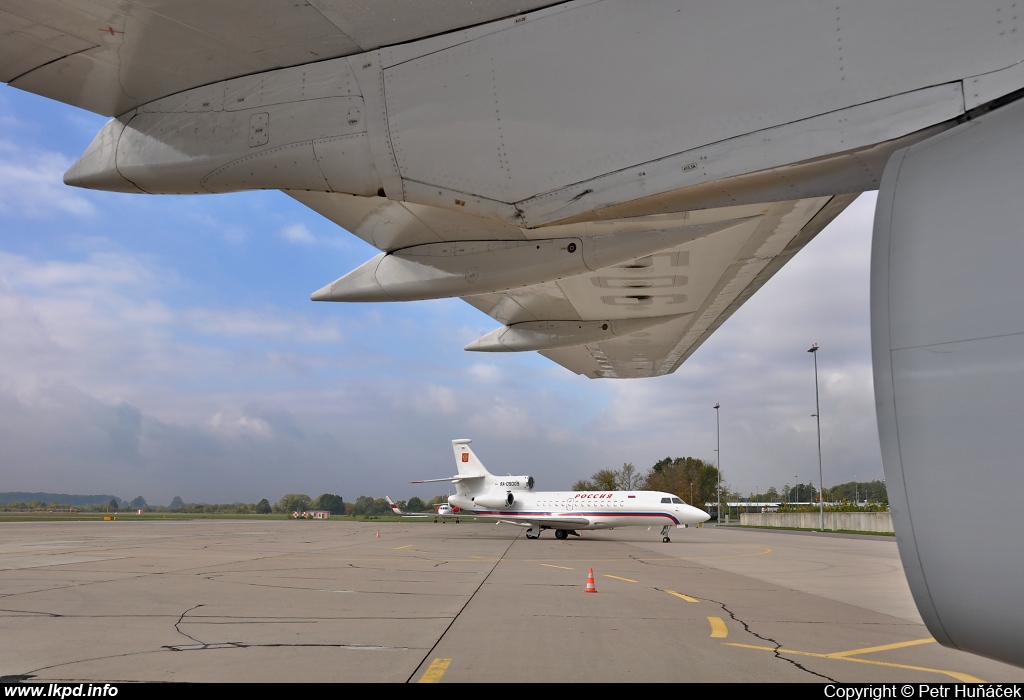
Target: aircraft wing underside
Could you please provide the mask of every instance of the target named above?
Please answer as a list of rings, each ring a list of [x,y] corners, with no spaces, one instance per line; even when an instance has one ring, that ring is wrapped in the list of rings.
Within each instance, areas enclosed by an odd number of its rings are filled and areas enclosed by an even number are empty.
[[[466,347],[471,351],[535,350],[571,371],[593,378],[632,378],[671,374],[761,285],[856,198],[856,194],[810,197],[789,201],[758,203],[677,213],[663,213],[600,221],[579,222],[529,229],[435,207],[370,197],[291,191],[290,195],[385,252],[452,241],[538,241],[607,236],[646,236],[661,233],[681,243],[584,274],[500,292],[461,296],[465,301],[518,333],[518,345],[506,336],[483,343],[501,329]]]
[[[566,320],[617,320],[664,319],[661,323],[613,338],[583,344],[539,350],[542,355],[576,373],[592,378],[628,378],[658,376],[674,372],[738,307],[807,242],[856,198],[856,194],[758,205],[759,214],[707,237],[606,269],[568,279],[502,293],[464,297],[465,301],[510,327],[529,321]]]
[[[838,81],[816,61],[805,61],[789,42],[773,42],[773,59],[746,63],[733,55],[738,41],[710,63],[721,68],[710,81],[676,69],[704,51],[678,32],[725,31],[734,11],[693,7],[685,18],[671,2],[648,2],[641,13],[628,3],[528,0],[384,0],[369,4],[348,0],[221,2],[206,6],[136,0],[7,0],[0,11],[0,81],[101,114],[115,116],[64,178],[69,184],[102,190],[178,194],[278,188],[388,254],[378,270],[375,259],[314,294],[316,300],[351,301],[408,300],[459,296],[503,325],[466,346],[475,351],[535,351],[590,379],[669,375],[760,286],[863,191],[875,189],[890,152],[948,126],[965,111],[1024,81],[1013,52],[969,52],[958,70],[917,67],[883,90],[865,81]],[[817,36],[835,17],[785,2],[794,37]],[[761,69],[772,63],[806,67],[799,94],[767,88],[777,76]],[[898,55],[876,51],[857,56],[859,70],[872,75]],[[603,31],[624,42],[618,51],[601,50]],[[440,273],[421,262],[432,255]],[[966,9],[950,21],[966,22]],[[588,84],[586,94],[567,89]]]
[[[349,55],[477,25],[557,3],[546,0],[494,0],[483,3],[470,0],[377,0],[372,3],[357,3],[346,0],[311,0],[299,3],[277,0],[220,0],[215,3],[159,3],[142,0],[93,0],[71,3],[54,0],[8,0],[0,10],[0,80],[15,87],[111,117],[170,94],[230,78]]]

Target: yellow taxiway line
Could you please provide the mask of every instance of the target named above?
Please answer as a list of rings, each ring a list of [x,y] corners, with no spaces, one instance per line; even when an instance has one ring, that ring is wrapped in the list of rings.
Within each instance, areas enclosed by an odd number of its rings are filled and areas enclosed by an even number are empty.
[[[447,658],[435,658],[418,682],[421,683],[436,683],[440,681],[453,659]]]
[[[711,627],[711,638],[726,638],[728,635],[728,630],[722,618],[709,616],[707,618]]]
[[[698,599],[691,597],[681,593],[666,589],[665,592],[669,594],[677,597],[682,599],[686,601],[695,603],[700,602]]]
[[[862,649],[824,654],[772,647],[759,646],[734,643],[728,643],[729,646],[804,656],[833,659],[879,666],[947,675],[961,682],[970,683],[980,683],[984,681],[968,674],[949,670],[914,666],[852,657],[852,655],[905,647],[934,642],[934,639],[928,638],[919,640]]]

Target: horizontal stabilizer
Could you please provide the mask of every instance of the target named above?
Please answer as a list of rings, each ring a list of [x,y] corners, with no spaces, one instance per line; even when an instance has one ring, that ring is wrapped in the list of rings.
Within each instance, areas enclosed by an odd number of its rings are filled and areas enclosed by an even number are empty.
[[[484,478],[484,475],[464,476],[458,475],[453,477],[434,479],[412,481],[408,482],[413,484],[428,483],[447,482],[456,483],[471,480]]]

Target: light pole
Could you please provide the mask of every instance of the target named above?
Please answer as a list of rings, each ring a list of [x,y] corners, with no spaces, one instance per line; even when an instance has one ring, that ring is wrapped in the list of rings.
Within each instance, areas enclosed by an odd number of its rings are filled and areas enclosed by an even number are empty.
[[[721,462],[720,453],[720,426],[719,413],[720,403],[716,402],[714,406],[716,413],[716,434],[717,438],[716,459],[716,468],[718,480],[717,487],[717,498],[718,502],[716,507],[717,521],[719,526],[721,523],[721,473],[720,466]]]
[[[818,378],[816,358],[816,353],[819,349],[817,343],[814,343],[808,351],[814,358],[815,382],[816,408],[816,412],[815,416],[817,425],[818,449],[819,473],[819,482],[820,486],[819,495],[820,527],[822,533],[824,530],[823,501],[824,492],[823,485],[821,453],[820,428],[820,409],[818,389]]]
[[[801,491],[798,474],[793,477],[797,484],[798,492],[796,502],[799,503],[800,499]]]

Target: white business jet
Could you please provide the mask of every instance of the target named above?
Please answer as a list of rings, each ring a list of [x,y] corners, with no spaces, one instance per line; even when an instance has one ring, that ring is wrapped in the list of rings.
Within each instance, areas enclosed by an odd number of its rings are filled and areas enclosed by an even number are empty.
[[[462,516],[458,509],[453,507],[447,503],[442,503],[435,506],[435,512],[419,512],[409,513],[402,510],[390,497],[386,496],[386,500],[394,513],[404,518],[428,518],[433,517],[435,523],[440,519],[442,523],[449,519],[455,519],[455,523],[459,523]]]
[[[593,491],[533,492],[535,482],[533,476],[495,476],[488,471],[469,447],[470,439],[452,440],[459,475],[453,477],[418,481],[413,483],[452,482],[457,493],[449,497],[449,504],[456,512],[527,527],[527,539],[537,539],[543,530],[554,529],[556,538],[565,539],[570,535],[579,536],[579,530],[608,529],[618,527],[661,527],[662,542],[670,542],[669,532],[673,526],[680,527],[702,523],[711,517],[704,511],[687,504],[681,499],[669,493],[646,491]]]

